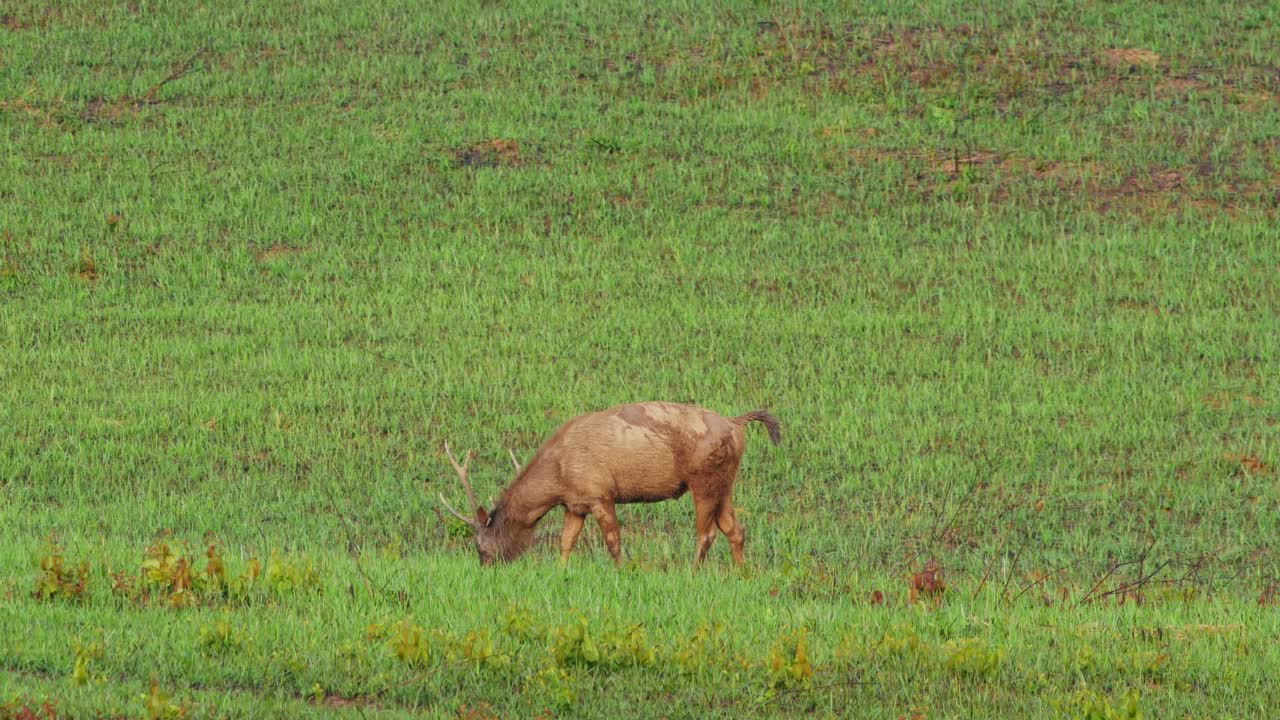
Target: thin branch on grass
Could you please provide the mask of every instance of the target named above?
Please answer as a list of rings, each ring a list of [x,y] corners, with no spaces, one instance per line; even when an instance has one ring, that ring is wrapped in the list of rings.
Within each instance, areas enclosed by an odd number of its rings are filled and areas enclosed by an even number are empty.
[[[1098,580],[1094,584],[1081,600],[1076,603],[1077,606],[1086,602],[1087,602],[1090,597],[1109,577],[1115,573],[1119,566],[1117,565],[1112,565],[1104,575]]]
[[[437,517],[438,521],[438,525],[441,529],[441,535],[442,539],[447,540],[448,538],[448,526],[443,514],[437,507],[431,505],[431,509]]]
[[[1009,602],[1010,605],[1014,604],[1027,592],[1043,583],[1046,579],[1058,575],[1069,568],[1079,563],[1077,562],[1071,562],[1063,565],[1059,567],[1035,581],[1022,588]]]
[[[939,522],[945,513],[951,496],[952,488],[952,481],[949,476],[944,482],[944,491],[942,495],[942,502],[930,523],[928,533],[929,541],[931,544],[937,540],[938,534],[937,527]]]
[[[945,541],[958,519],[966,509],[973,504],[974,494],[971,490],[965,497],[956,509],[951,514],[946,523],[938,533],[935,539],[937,541]]]
[[[1154,538],[1152,540],[1139,556],[1138,558],[1120,563],[1113,564],[1108,570],[1075,605],[1077,606],[1091,602],[1094,598],[1093,595],[1105,582],[1121,568],[1136,565],[1141,565],[1145,560],[1156,543],[1158,539]]]
[[[1173,560],[1168,560],[1158,565],[1151,573],[1144,575],[1140,575],[1138,579],[1132,582],[1120,585],[1113,589],[1103,593],[1094,598],[1089,598],[1088,603],[1097,600],[1101,600],[1113,595],[1121,594],[1140,589],[1149,583],[1152,578],[1171,563]]]
[[[774,23],[788,47],[791,57],[793,68],[799,70],[799,57],[795,47],[783,23],[779,22],[775,16]]]
[[[1013,528],[1011,526],[1003,535],[998,546],[992,556],[986,567],[979,584],[975,589],[970,600],[975,600],[985,584],[994,566],[994,564],[1005,544]]]
[[[1009,535],[1014,530],[1011,525],[1006,531],[986,568],[978,586],[973,593],[972,599],[976,599],[978,594],[984,586],[994,566],[994,562],[1005,545]],[[996,517],[994,522],[998,524],[1007,515],[1014,510],[1026,504],[1027,499],[1023,499],[1008,506]]]
[[[428,677],[448,668],[456,666],[461,663],[456,663],[442,662],[439,666],[426,670],[420,672],[400,682],[377,691],[372,696],[381,699],[387,693]]]
[[[371,598],[376,598],[372,581],[363,568],[358,553],[355,549],[358,545],[353,537],[349,525],[354,524],[342,513],[337,504],[331,489],[326,483],[324,488],[332,510],[339,520],[348,541],[348,551],[351,556],[360,575]]]
[[[1013,578],[1022,553],[1031,540],[1028,536],[1022,542],[1015,554],[1007,575],[999,597],[1003,599],[1006,597],[1008,587]]]
[[[156,94],[166,85],[195,72],[196,68],[196,62],[209,52],[206,48],[202,48],[194,54],[166,77],[148,89],[138,102],[148,104],[156,102]]]

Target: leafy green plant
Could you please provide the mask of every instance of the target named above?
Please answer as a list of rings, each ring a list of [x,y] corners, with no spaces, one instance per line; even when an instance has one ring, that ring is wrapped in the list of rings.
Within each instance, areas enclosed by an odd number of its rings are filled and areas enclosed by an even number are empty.
[[[720,622],[702,622],[690,636],[679,642],[672,655],[673,660],[679,670],[686,675],[693,675],[705,672],[711,659],[719,655],[724,627]]]
[[[271,591],[277,595],[284,595],[303,590],[312,590],[319,587],[320,581],[319,573],[313,564],[303,559],[286,557],[273,551],[268,561],[266,571],[266,582]]]
[[[943,664],[948,670],[963,675],[986,676],[997,673],[1006,655],[1005,649],[992,646],[981,638],[965,638],[947,641],[942,647]]]
[[[429,634],[421,627],[406,619],[391,626],[385,630],[387,648],[398,661],[409,666],[423,666],[430,660],[432,652]],[[385,631],[379,631],[380,635]]]
[[[211,655],[223,655],[241,650],[244,646],[246,641],[244,635],[232,625],[226,617],[221,617],[212,622],[204,624],[200,627],[197,640],[202,651]]]
[[[777,639],[770,651],[767,662],[769,687],[774,689],[785,688],[807,687],[811,685],[814,671],[809,655],[807,630],[802,629],[793,633],[785,634]]]
[[[507,667],[512,663],[510,654],[498,651],[492,638],[486,630],[474,630],[468,632],[457,645],[463,658],[478,667],[493,668]]]
[[[1070,716],[1082,720],[1140,720],[1143,716],[1140,706],[1140,695],[1136,689],[1129,690],[1118,700],[1086,687],[1082,687],[1064,701],[1057,704]]]
[[[144,586],[154,592],[161,593],[174,609],[189,607],[197,602],[194,592],[195,578],[190,560],[186,557],[173,551],[167,542],[159,541],[150,546],[146,550],[141,564]]]
[[[157,682],[153,679],[148,692],[139,696],[142,706],[144,717],[148,720],[179,720],[190,716],[189,706],[172,702],[168,694],[161,690]]]
[[[616,668],[653,665],[658,654],[640,625],[619,625],[615,623],[602,623],[602,627],[594,628],[585,616],[579,615],[572,622],[554,628],[550,635],[551,653],[558,664],[566,666],[580,665]]]
[[[503,631],[515,638],[525,640],[541,638],[545,635],[545,631],[535,623],[533,614],[526,607],[512,602],[507,608],[502,621]]]
[[[579,616],[572,622],[554,629],[551,636],[551,652],[558,665],[564,666],[579,665],[596,665],[605,661],[605,655],[593,633],[585,616]]]
[[[926,642],[921,638],[918,632],[913,626],[902,624],[896,624],[883,633],[878,648],[887,655],[903,657],[918,656],[926,646]]]
[[[552,663],[543,667],[525,681],[523,691],[536,693],[549,697],[556,705],[562,708],[567,708],[572,706],[576,703],[578,698],[573,679],[569,672],[559,665]]]
[[[38,600],[60,599],[75,602],[83,602],[89,577],[88,563],[83,563],[73,568],[68,566],[61,546],[56,542],[51,540],[39,561],[40,574],[35,584],[34,597]]]
[[[102,646],[97,643],[91,643],[85,644],[77,639],[72,644],[74,663],[71,678],[72,682],[77,685],[87,684],[91,678],[90,673],[93,663],[102,657]]]

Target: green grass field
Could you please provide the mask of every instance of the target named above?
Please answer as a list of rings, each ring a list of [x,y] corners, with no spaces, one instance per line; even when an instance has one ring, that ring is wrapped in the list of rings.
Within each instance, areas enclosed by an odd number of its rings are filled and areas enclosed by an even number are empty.
[[[576,5],[517,3],[117,2],[10,0],[0,10],[0,719],[39,717],[701,717],[1268,717],[1280,703],[1280,324],[1280,7],[1272,3],[892,3]],[[579,413],[646,398],[695,403],[729,415],[767,406],[783,422],[780,448],[753,426],[734,500],[747,531],[747,567],[733,570],[723,537],[696,573],[691,501],[619,507],[625,565],[615,571],[593,523],[565,568],[551,539],[511,566],[480,569],[466,529],[440,516],[436,492],[460,497],[442,445],[472,449],[476,492],[494,495],[512,477],[506,447],[526,459],[559,424]],[[539,530],[557,537],[559,510]]]

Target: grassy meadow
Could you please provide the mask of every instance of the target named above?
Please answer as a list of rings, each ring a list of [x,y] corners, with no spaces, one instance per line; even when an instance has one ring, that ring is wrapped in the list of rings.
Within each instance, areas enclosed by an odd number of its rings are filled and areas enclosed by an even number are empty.
[[[0,11],[0,717],[527,717],[740,718],[1267,717],[1280,701],[1280,133],[1280,6],[1268,2],[746,3],[410,3],[6,0]],[[696,403],[730,416],[766,407],[782,421],[781,447],[752,426],[734,501],[747,532],[746,568],[734,570],[723,537],[696,573],[691,500],[619,507],[624,565],[615,571],[592,520],[567,567],[558,563],[559,510],[539,526],[546,540],[513,565],[480,569],[467,529],[441,515],[436,493],[461,497],[442,448],[473,449],[472,484],[485,497],[512,479],[507,449],[526,459],[559,424],[582,412],[648,398]]]

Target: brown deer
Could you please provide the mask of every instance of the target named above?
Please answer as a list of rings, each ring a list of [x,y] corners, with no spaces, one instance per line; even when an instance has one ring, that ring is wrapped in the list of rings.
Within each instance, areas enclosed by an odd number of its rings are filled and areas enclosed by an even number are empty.
[[[745,445],[744,425],[755,420],[764,424],[774,445],[781,439],[778,419],[761,409],[731,419],[696,406],[659,402],[622,405],[576,417],[560,426],[522,469],[512,454],[517,476],[488,511],[477,503],[467,477],[470,451],[460,465],[445,444],[445,453],[462,483],[475,517],[460,513],[439,496],[449,512],[472,527],[481,564],[512,561],[533,543],[535,524],[557,505],[566,508],[561,539],[561,562],[567,560],[590,513],[596,519],[616,566],[621,562],[620,534],[615,504],[663,501],[692,492],[696,518],[695,564],[701,563],[714,539],[717,526],[727,537],[735,564],[743,564],[744,531],[733,510],[731,496]]]

